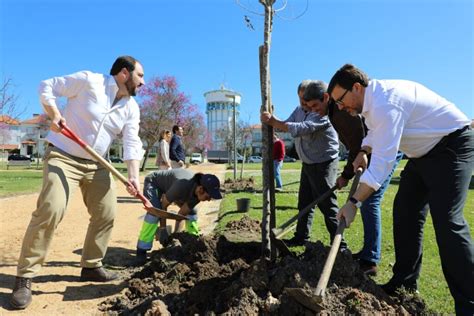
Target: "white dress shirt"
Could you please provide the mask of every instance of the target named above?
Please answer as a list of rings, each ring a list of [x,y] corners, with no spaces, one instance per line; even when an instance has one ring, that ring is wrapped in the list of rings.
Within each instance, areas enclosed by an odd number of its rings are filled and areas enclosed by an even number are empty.
[[[445,136],[465,126],[470,124],[470,120],[455,105],[422,85],[415,82],[402,80],[371,80],[365,90],[365,94],[362,115],[369,130],[363,141],[362,146],[366,145],[372,147],[372,153],[370,166],[362,176],[360,181],[377,190],[387,177],[395,162],[398,149],[411,158],[419,158],[426,154]]]
[[[85,71],[81,71],[64,77],[55,77],[41,82],[39,89],[40,101],[43,107],[57,107],[57,97],[64,97],[68,99],[62,115],[70,129],[102,156],[106,155],[113,140],[121,134],[123,135],[124,160],[141,160],[143,154],[142,143],[138,135],[140,118],[140,111],[138,105],[133,97],[123,97],[113,106],[118,89],[114,77]],[[86,151],[73,141],[61,134],[50,131],[46,139],[60,149],[74,156],[87,159],[94,159]]]

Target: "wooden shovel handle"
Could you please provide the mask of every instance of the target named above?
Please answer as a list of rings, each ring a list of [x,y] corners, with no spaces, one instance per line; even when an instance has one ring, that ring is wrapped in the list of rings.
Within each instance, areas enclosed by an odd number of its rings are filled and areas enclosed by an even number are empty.
[[[315,294],[321,298],[324,296],[325,292],[332,270],[339,248],[344,230],[346,227],[346,222],[343,216],[339,222],[335,236],[329,253],[315,291]],[[361,167],[357,171],[352,183],[350,190],[347,201],[354,194],[358,186],[359,180],[361,175],[363,171]]]
[[[62,129],[61,130],[62,134],[75,142],[79,145],[102,165],[124,184],[127,186],[133,186],[124,175],[123,175],[105,159],[101,156],[91,147],[86,143],[65,124],[60,120],[59,124]],[[146,208],[152,206],[149,200],[141,193],[137,191],[136,197],[140,199]]]

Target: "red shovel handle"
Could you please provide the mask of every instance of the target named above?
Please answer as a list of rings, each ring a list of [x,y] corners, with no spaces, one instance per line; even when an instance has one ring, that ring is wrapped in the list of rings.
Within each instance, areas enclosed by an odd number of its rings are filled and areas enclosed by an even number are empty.
[[[84,148],[88,145],[81,139],[71,130],[70,130],[68,126],[61,121],[59,121],[59,125],[62,129],[61,128],[61,133],[67,137],[71,139]]]
[[[114,175],[123,183],[127,186],[132,186],[132,184],[116,169],[106,160],[101,156],[93,149],[86,143],[65,124],[61,121],[59,121],[59,126],[62,128],[61,131],[62,134],[75,142],[83,148],[100,163]],[[137,191],[136,197],[140,199],[145,207],[146,208],[153,207],[151,203],[144,195]]]

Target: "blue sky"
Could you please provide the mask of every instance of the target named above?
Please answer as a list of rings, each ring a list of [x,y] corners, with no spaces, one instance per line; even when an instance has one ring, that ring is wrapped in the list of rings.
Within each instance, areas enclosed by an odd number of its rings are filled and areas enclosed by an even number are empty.
[[[40,80],[81,70],[88,70],[107,73],[116,57],[125,54],[133,55],[141,61],[145,68],[145,79],[159,75],[172,75],[176,77],[182,90],[205,112],[204,92],[218,88],[221,84],[242,94],[241,120],[258,123],[261,100],[259,79],[258,46],[263,42],[263,18],[244,9],[232,0],[0,0],[0,75],[12,77],[16,85],[14,92],[19,96],[19,104],[28,108],[22,119],[42,111],[36,92]],[[366,71],[370,77],[381,79],[406,79],[420,82],[456,104],[469,118],[474,118],[473,45],[473,0],[309,0],[307,12],[298,19],[290,19],[303,11],[306,5],[306,0],[288,0],[288,6],[275,17],[272,37],[271,60],[272,97],[277,117],[286,118],[297,104],[296,88],[301,79],[320,79],[328,82],[335,71],[344,63],[351,62]],[[258,12],[263,12],[258,0],[240,0],[240,4]],[[249,16],[255,30],[248,28],[244,20],[245,15]],[[276,1],[275,8],[281,7],[281,1]]]

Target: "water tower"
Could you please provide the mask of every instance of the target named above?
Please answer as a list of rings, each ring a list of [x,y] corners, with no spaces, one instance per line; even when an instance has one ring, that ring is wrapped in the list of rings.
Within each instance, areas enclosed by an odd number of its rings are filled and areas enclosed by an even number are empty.
[[[241,95],[237,92],[226,89],[222,84],[220,89],[211,91],[204,93],[206,101],[207,127],[212,139],[213,144],[211,150],[226,150],[225,141],[220,131],[225,130],[227,135],[233,132],[234,113],[235,115],[235,123],[237,124],[239,116],[240,110]],[[234,105],[235,107],[235,113],[234,110]]]

